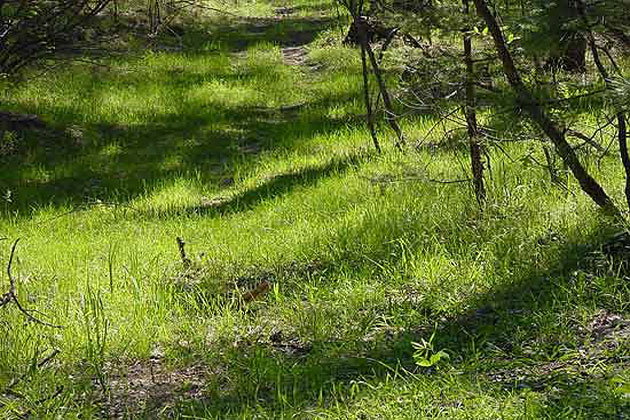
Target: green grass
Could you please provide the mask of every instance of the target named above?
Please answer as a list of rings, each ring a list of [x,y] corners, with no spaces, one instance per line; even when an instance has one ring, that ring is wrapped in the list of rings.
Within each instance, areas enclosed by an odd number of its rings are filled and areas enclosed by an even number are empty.
[[[381,126],[385,153],[373,152],[362,119],[360,64],[356,50],[340,46],[341,31],[331,19],[308,18],[321,5],[304,2],[302,11],[275,23],[224,18],[202,24],[185,37],[183,52],[142,52],[105,60],[102,67],[77,63],[2,90],[2,102],[8,109],[39,114],[49,125],[47,131],[22,135],[15,154],[2,159],[0,236],[21,239],[14,268],[22,301],[64,328],[55,330],[27,322],[14,307],[1,310],[0,390],[22,374],[24,379],[0,397],[0,417],[75,418],[108,417],[126,412],[133,417],[218,418],[436,418],[453,419],[624,418],[628,411],[628,286],[624,262],[599,252],[612,228],[572,181],[568,193],[551,185],[543,168],[528,164],[529,145],[509,145],[510,158],[493,150],[489,205],[480,213],[467,183],[443,184],[425,180],[467,178],[465,148],[427,148],[402,154],[394,150],[392,136]],[[413,344],[434,335],[433,352],[444,349],[451,359],[429,369],[415,366]],[[309,65],[287,65],[280,50],[294,39],[309,41]],[[620,200],[622,173],[611,156],[597,173]],[[421,139],[434,123],[432,116],[408,118],[405,128],[411,139]],[[241,297],[265,280],[272,289],[260,299],[246,304]],[[183,268],[174,238],[183,237],[192,266]],[[55,347],[61,354],[40,368],[33,367]],[[258,2],[250,13],[265,17],[273,7]],[[10,241],[3,241],[1,264],[7,264]],[[406,179],[413,181],[375,183],[371,180]],[[164,385],[164,372],[171,372],[170,384]]]

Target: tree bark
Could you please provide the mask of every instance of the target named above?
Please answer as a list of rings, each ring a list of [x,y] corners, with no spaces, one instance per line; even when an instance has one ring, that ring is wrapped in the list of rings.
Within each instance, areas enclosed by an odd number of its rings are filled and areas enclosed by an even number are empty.
[[[581,163],[570,144],[566,140],[564,132],[560,129],[558,124],[536,103],[535,99],[522,80],[520,74],[515,65],[512,56],[507,47],[501,30],[496,19],[489,9],[486,0],[473,0],[478,13],[484,20],[492,37],[499,57],[502,63],[504,72],[509,83],[516,94],[518,103],[522,108],[550,139],[554,145],[558,153],[579,183],[583,191],[599,206],[606,212],[615,216],[622,215],[612,200],[596,180],[592,177]]]
[[[373,118],[372,106],[370,97],[368,71],[366,53],[365,47],[361,43],[361,50],[362,70],[364,86],[364,95],[366,110],[366,118],[367,126],[370,132],[373,143],[376,149],[380,154],[381,150],[376,131]]]
[[[471,161],[471,165],[475,195],[479,205],[482,206],[486,199],[486,194],[484,182],[484,176],[483,149],[480,138],[478,128],[476,112],[476,102],[474,68],[474,64],[472,54],[472,41],[469,28],[465,28],[463,37],[464,57],[466,67],[465,114],[469,139],[469,144]],[[463,0],[464,14],[469,15],[470,11],[469,6],[469,0]]]
[[[365,50],[370,61],[373,72],[378,84],[383,101],[385,110],[385,119],[396,134],[398,139],[396,146],[401,151],[406,142],[404,135],[399,125],[393,109],[393,105],[388,91],[377,59],[371,47],[367,34],[367,23],[363,17],[359,16],[356,20],[360,35],[362,46]]]

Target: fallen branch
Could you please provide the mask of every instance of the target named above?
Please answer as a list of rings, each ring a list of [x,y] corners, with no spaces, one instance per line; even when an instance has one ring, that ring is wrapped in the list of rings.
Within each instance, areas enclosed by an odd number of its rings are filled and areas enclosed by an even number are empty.
[[[190,267],[192,263],[192,262],[187,256],[185,250],[185,242],[182,238],[178,237],[176,239],[178,246],[182,263],[185,269],[191,268]]]
[[[426,177],[418,176],[408,176],[410,177],[394,178],[382,178],[380,179],[377,177],[374,178],[364,177],[374,184],[391,184],[409,182],[416,182],[420,181],[433,183],[444,184],[451,184],[468,183],[474,180],[469,178],[462,179],[446,180],[438,179],[434,179]]]
[[[16,378],[12,379],[3,392],[4,393],[11,392],[14,387],[28,376],[32,369],[28,369],[30,370]],[[60,349],[54,349],[49,355],[37,363],[36,367],[41,368],[47,364],[52,360],[60,353]]]
[[[16,249],[19,239],[16,239],[12,246],[9,261],[7,267],[7,273],[10,284],[9,291],[0,298],[0,308],[13,302],[21,313],[30,321],[42,325],[53,328],[63,328],[59,325],[55,325],[39,319],[32,315],[30,311],[24,308],[17,296],[17,283],[12,274],[12,265]]]
[[[0,112],[0,128],[15,131],[26,129],[42,129],[46,127],[46,125],[37,115],[27,114],[22,114],[11,112]]]

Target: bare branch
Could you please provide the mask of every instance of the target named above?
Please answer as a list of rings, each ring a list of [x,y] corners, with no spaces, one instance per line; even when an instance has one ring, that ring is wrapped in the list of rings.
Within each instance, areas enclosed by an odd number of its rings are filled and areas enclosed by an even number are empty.
[[[37,312],[25,309],[19,300],[17,294],[17,283],[12,274],[12,267],[16,249],[16,248],[20,240],[18,237],[13,243],[6,271],[9,279],[10,284],[9,291],[0,298],[0,307],[13,302],[21,313],[30,321],[42,325],[53,328],[62,328],[62,326],[49,323],[41,320],[32,315],[31,312]]]

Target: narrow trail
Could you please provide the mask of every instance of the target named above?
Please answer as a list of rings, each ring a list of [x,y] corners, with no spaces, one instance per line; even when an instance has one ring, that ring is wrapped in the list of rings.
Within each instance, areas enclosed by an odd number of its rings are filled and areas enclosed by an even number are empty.
[[[240,29],[244,35],[244,40],[237,41],[239,49],[232,54],[239,58],[246,56],[247,47],[256,43],[267,41],[280,46],[286,64],[293,66],[301,66],[308,65],[308,45],[314,40],[321,27],[331,23],[327,20],[319,18],[307,18],[296,16],[295,9],[285,6],[274,9],[274,15],[266,18],[255,17],[245,17]],[[280,36],[276,36],[278,26],[287,26],[286,31],[282,31]]]
[[[152,413],[168,409],[183,401],[203,400],[203,389],[209,373],[207,367],[199,365],[176,369],[168,368],[162,352],[158,351],[145,361],[137,361],[128,367],[124,374],[112,373],[110,393],[102,395],[100,399],[104,414],[109,418],[121,419],[130,413],[137,416],[143,412]],[[248,53],[247,47],[266,40],[279,22],[286,22],[294,17],[294,9],[289,7],[281,7],[275,10],[275,16],[264,19],[247,20],[247,26],[241,29],[249,41],[241,45],[237,43],[239,50],[230,54],[237,61],[245,59]],[[280,45],[283,58],[286,65],[294,67],[303,67],[308,71],[318,70],[316,66],[309,62],[309,52],[308,45],[314,39],[313,30],[288,32],[283,40],[276,39],[274,43]],[[261,120],[266,121],[275,113],[280,112],[284,116],[291,116],[305,105],[301,103],[275,109],[261,108],[255,110],[262,116]],[[229,203],[220,197],[206,200],[201,206],[205,208],[219,208]],[[248,154],[259,154],[261,147],[257,144],[247,144],[240,147],[241,152]],[[280,342],[273,344],[277,347],[286,346],[294,350],[292,346],[300,348],[293,343],[288,344]]]
[[[282,49],[282,51],[285,61],[288,65],[295,66],[302,66],[307,64],[308,56],[308,50],[302,46],[296,47],[286,47]]]

